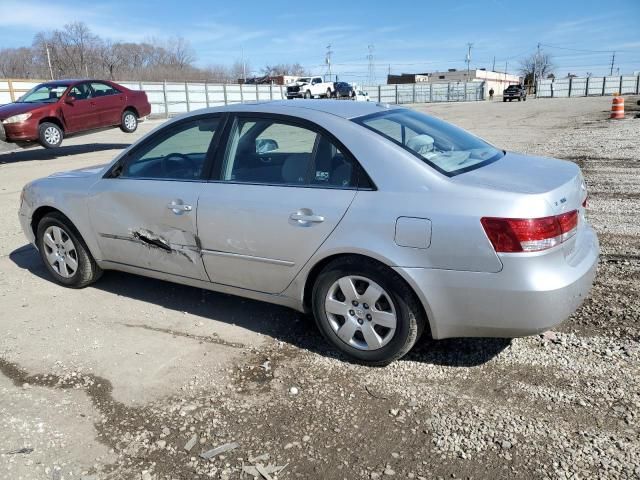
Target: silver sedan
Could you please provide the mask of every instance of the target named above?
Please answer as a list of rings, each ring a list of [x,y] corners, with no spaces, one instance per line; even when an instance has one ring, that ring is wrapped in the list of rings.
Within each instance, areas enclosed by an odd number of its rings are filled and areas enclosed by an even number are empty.
[[[424,332],[436,339],[458,336],[523,336],[543,331],[565,320],[582,302],[592,285],[599,251],[598,240],[585,218],[587,191],[579,168],[573,163],[506,152],[454,126],[416,111],[367,102],[299,101],[235,105],[193,112],[169,121],[133,144],[106,166],[56,174],[25,185],[19,215],[24,232],[57,282],[76,289],[91,284],[108,268],[270,302],[313,313],[320,331],[334,346],[363,363],[385,364],[406,354]]]

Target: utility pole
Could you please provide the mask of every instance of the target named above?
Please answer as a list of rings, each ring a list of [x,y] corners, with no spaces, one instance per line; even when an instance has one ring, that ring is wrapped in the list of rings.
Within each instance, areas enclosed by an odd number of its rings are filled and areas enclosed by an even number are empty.
[[[54,80],[53,72],[52,67],[51,61],[49,48],[48,43],[45,43],[46,54],[47,58],[48,66],[50,74],[51,80]]]
[[[368,53],[367,57],[368,61],[368,85],[374,85],[375,81],[375,76],[374,57],[373,53],[374,49],[374,45],[370,44],[368,47]]]
[[[615,56],[616,52],[614,51],[612,55],[611,66],[610,72],[610,76],[614,75],[613,74],[614,64],[615,60]]]
[[[246,83],[246,64],[244,56],[244,49],[245,48],[241,47],[241,54],[243,79],[243,83]]]
[[[334,52],[331,49],[332,44],[329,44],[326,48],[327,50],[325,58],[325,63],[327,64],[328,68],[328,74],[331,82],[331,57]]]
[[[471,51],[473,44],[474,43],[467,43],[468,49],[465,61],[467,64],[467,81],[469,81],[470,66],[471,56]]]
[[[492,71],[495,71],[495,54],[493,58]]]

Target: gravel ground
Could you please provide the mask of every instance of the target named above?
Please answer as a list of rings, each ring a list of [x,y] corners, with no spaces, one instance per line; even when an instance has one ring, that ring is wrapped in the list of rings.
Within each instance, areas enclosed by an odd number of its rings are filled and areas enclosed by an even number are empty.
[[[324,344],[310,319],[286,309],[111,272],[98,285],[77,293],[51,285],[33,252],[25,247],[13,215],[0,218],[9,229],[0,239],[0,324],[6,333],[0,344],[0,479],[98,479],[311,478],[316,479],[419,478],[640,478],[640,207],[640,120],[608,121],[609,98],[566,99],[534,100],[516,104],[499,102],[416,106],[464,127],[507,149],[568,159],[582,166],[589,189],[589,218],[598,232],[603,249],[595,287],[583,306],[556,331],[521,339],[454,339],[436,342],[424,339],[406,358],[382,369],[351,364]],[[14,202],[22,182],[73,162],[89,165],[96,155],[72,156],[66,158],[0,165],[0,201],[5,210]],[[198,455],[229,443],[234,448],[205,460]],[[61,320],[55,315],[61,302],[70,316]]]

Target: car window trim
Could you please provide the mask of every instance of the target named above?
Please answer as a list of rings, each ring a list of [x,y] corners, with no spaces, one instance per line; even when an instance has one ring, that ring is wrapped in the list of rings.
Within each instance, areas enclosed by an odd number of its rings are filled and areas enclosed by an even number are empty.
[[[279,113],[252,111],[229,112],[224,131],[219,143],[213,168],[207,182],[212,183],[221,183],[247,185],[281,186],[303,188],[322,188],[334,190],[352,190],[375,191],[377,187],[362,165],[344,144],[326,129],[312,121],[291,115]],[[352,162],[356,171],[356,181],[354,186],[347,187],[307,184],[303,185],[297,184],[250,182],[240,182],[222,179],[222,169],[232,130],[236,122],[239,118],[271,119],[314,131],[318,135],[326,138],[338,148],[348,160]],[[312,161],[312,168],[315,167],[315,145]]]
[[[226,126],[228,115],[222,111],[215,113],[205,113],[188,117],[172,123],[163,128],[144,140],[129,151],[108,169],[102,178],[107,179],[134,180],[175,181],[188,182],[206,182],[210,175],[213,164],[221,138]],[[213,118],[219,118],[220,122],[207,149],[203,166],[200,178],[194,179],[159,178],[155,177],[126,177],[114,176],[114,171],[118,168],[123,167],[141,150],[143,150],[159,138],[166,139],[186,124],[202,119],[210,119]]]

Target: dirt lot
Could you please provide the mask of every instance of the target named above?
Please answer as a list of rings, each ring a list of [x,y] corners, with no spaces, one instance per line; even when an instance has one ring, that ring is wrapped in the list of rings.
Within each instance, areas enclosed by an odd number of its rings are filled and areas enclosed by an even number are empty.
[[[34,250],[25,243],[16,217],[20,190],[27,181],[56,171],[102,163],[138,136],[109,131],[68,140],[57,153],[34,149],[0,155],[0,417],[0,479],[157,479],[252,478],[260,475],[255,468],[242,476],[243,466],[262,464],[271,478],[340,479],[383,478],[640,478],[640,120],[608,121],[609,98],[582,99],[430,105],[416,107],[460,125],[506,149],[570,159],[582,166],[589,188],[589,217],[601,237],[602,253],[596,284],[585,305],[554,333],[510,341],[495,339],[423,341],[408,357],[385,368],[369,368],[349,363],[325,345],[310,319],[283,308],[110,271],[96,285],[80,291],[65,289],[52,283]],[[208,460],[199,458],[200,452],[235,441],[239,447]],[[140,134],[154,125],[148,121],[141,125]],[[194,437],[195,445],[187,452],[184,447]]]

